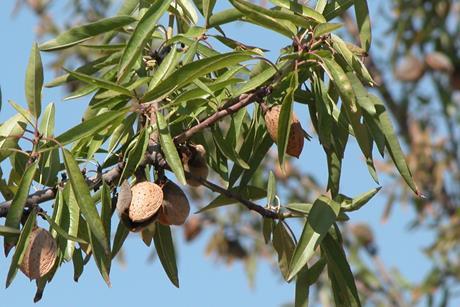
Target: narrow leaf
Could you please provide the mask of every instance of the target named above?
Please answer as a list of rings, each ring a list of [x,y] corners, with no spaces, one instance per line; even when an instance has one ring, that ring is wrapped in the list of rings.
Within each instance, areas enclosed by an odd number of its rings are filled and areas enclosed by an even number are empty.
[[[118,73],[118,81],[122,80],[127,76],[134,64],[138,59],[146,43],[147,43],[156,27],[158,19],[165,13],[171,2],[171,0],[165,0],[163,1],[155,1],[145,13],[139,21],[127,44],[120,61]]]
[[[52,51],[66,48],[71,47],[75,45],[91,38],[97,35],[107,32],[115,30],[132,23],[137,20],[135,18],[128,16],[117,16],[113,17],[99,20],[95,22],[76,27],[69,30],[60,34],[54,39],[47,42],[39,46],[40,50],[45,51]]]
[[[359,307],[361,304],[353,275],[350,266],[347,261],[345,253],[343,249],[337,241],[333,238],[331,234],[327,234],[322,243],[321,246],[325,253],[327,262],[329,276],[331,280],[335,300],[337,306],[353,306]]]
[[[110,249],[107,243],[108,241],[107,235],[92,198],[88,187],[79,167],[72,155],[68,150],[63,148],[62,150],[64,158],[64,161],[73,190],[79,192],[74,195],[84,217],[89,227],[106,254],[110,254]]]
[[[372,36],[371,35],[371,28],[369,12],[367,0],[354,0],[355,13],[357,21],[360,39],[362,48],[367,51],[369,50],[371,43]]]
[[[290,77],[289,87],[286,91],[286,94],[283,99],[279,116],[278,129],[277,135],[278,157],[280,165],[284,170],[284,162],[287,146],[289,139],[292,110],[294,99],[294,93],[298,86],[298,75],[296,70]]]
[[[174,173],[181,184],[186,185],[186,181],[183,166],[176,147],[171,137],[166,120],[160,112],[156,112],[157,124],[158,129],[160,136],[160,144],[166,160]]]
[[[258,187],[246,185],[241,187],[236,187],[229,190],[230,192],[239,196],[245,199],[252,200],[256,200],[261,199],[266,197],[267,193],[265,190]],[[232,204],[239,202],[233,198],[228,197],[221,195],[216,198],[208,205],[200,209],[197,213],[200,213],[215,208]]]
[[[25,90],[26,98],[28,105],[30,111],[36,119],[40,116],[41,110],[41,93],[43,85],[43,70],[42,61],[40,56],[40,52],[36,43],[34,43],[30,55],[26,73]]]
[[[61,227],[55,222],[54,222],[52,218],[45,213],[40,213],[40,216],[43,216],[50,225],[53,230],[65,239],[74,242],[76,242],[84,244],[89,244],[86,241],[75,236],[69,234]]]
[[[296,279],[295,292],[295,307],[308,307],[309,285],[308,281],[309,279],[310,272],[307,266],[305,266],[298,274]]]
[[[155,232],[154,237],[154,241],[155,247],[161,263],[168,277],[173,284],[177,287],[179,287],[179,282],[178,273],[175,254],[174,247],[171,234],[170,227],[157,223]]]
[[[6,281],[6,288],[8,288],[11,283],[16,275],[18,268],[22,261],[25,252],[28,246],[30,239],[30,234],[33,229],[35,225],[36,217],[36,209],[33,209],[30,213],[24,226],[19,237],[18,243],[16,247],[15,252],[12,258]]]
[[[34,162],[27,167],[21,180],[6,217],[5,226],[17,229],[19,229],[21,219],[26,204],[29,191],[31,185],[37,168],[37,162]],[[9,252],[14,245],[17,241],[17,237],[6,237],[4,242],[5,254],[7,256]]]
[[[124,87],[110,81],[105,80],[103,79],[88,75],[74,71],[69,71],[71,70],[63,69],[71,76],[90,85],[93,85],[99,88],[101,88],[114,91],[123,95],[133,97],[134,95],[130,90]]]
[[[148,144],[148,136],[146,132],[146,129],[142,129],[139,133],[138,137],[135,140],[135,144],[133,148],[129,151],[125,166],[119,181],[120,183],[129,178],[135,171],[138,166],[142,161]]]
[[[56,137],[56,141],[61,144],[64,145],[68,144],[72,142],[94,134],[105,128],[116,121],[117,118],[124,116],[124,110],[119,110],[117,111],[110,111],[103,113],[83,122],[80,124],[73,127],[60,135]],[[53,143],[48,143],[45,148],[54,148],[58,146]]]
[[[290,263],[290,272],[288,280],[291,280],[305,265],[314,254],[316,249],[336,220],[339,213],[340,208],[339,204],[321,195],[314,203],[307,220],[295,251]]]
[[[18,229],[6,226],[0,226],[0,235],[5,236],[13,235],[14,236],[19,235],[21,233]]]
[[[196,79],[207,74],[251,59],[253,57],[247,53],[237,52],[231,52],[201,59],[188,64],[176,70],[168,77],[161,82],[155,87],[146,93],[141,99],[145,101],[150,101],[160,97],[174,90],[182,87]]]
[[[276,251],[278,255],[278,263],[279,267],[284,279],[288,281],[289,271],[289,264],[291,260],[294,253],[295,247],[295,243],[292,237],[283,222],[279,221],[276,225],[273,232],[273,246]]]
[[[384,105],[378,97],[370,94],[370,97],[374,103],[377,114],[374,117],[380,129],[385,136],[386,142],[386,146],[388,150],[393,161],[401,175],[408,185],[417,195],[421,195],[415,183],[409,168],[405,159],[405,156],[403,152],[399,143],[398,138],[391,122],[391,120],[386,110]]]

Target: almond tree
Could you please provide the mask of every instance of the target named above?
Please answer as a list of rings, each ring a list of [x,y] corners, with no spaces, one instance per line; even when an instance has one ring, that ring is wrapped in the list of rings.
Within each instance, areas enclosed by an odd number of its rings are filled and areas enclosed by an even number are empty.
[[[359,286],[360,295],[353,275],[344,250],[343,230],[349,218],[348,213],[359,209],[370,201],[380,188],[349,196],[340,193],[341,169],[347,143],[353,139],[357,142],[372,179],[379,183],[373,154],[386,155],[416,200],[420,195],[407,164],[386,105],[385,87],[380,87],[362,60],[372,53],[371,23],[366,1],[317,1],[314,5],[282,0],[272,0],[270,5],[259,5],[245,0],[230,0],[228,9],[215,10],[216,1],[141,1],[125,0],[115,16],[103,16],[110,3],[98,0],[88,22],[59,32],[45,13],[50,2],[27,1],[43,17],[41,29],[55,37],[32,47],[26,77],[26,104],[10,103],[18,113],[0,125],[0,161],[11,166],[10,174],[2,174],[0,216],[6,220],[0,231],[4,238],[4,254],[14,252],[6,282],[8,287],[19,269],[38,284],[35,302],[41,298],[46,285],[61,266],[73,262],[76,281],[89,261],[94,260],[104,280],[110,285],[110,266],[130,232],[140,232],[145,243],[154,245],[167,276],[176,287],[180,284],[170,226],[185,224],[187,239],[193,239],[203,227],[211,225],[216,231],[207,248],[227,261],[263,256],[265,250],[276,251],[280,271],[285,280],[295,282],[295,306],[307,306],[310,286],[329,288],[336,306],[360,306],[362,301],[375,299],[366,284]],[[58,135],[54,133],[55,105],[42,102],[44,76],[41,53],[56,53],[55,67],[62,73],[45,87],[65,86],[69,91],[68,99],[87,97],[88,105],[79,124]],[[242,38],[225,35],[225,26],[238,22],[250,23],[289,39],[290,43],[279,50],[276,61],[269,61],[263,49],[240,42]],[[311,125],[327,156],[328,184],[322,187],[291,167],[291,159],[301,157],[310,137],[304,128]],[[189,217],[189,197],[213,198],[209,204],[200,208],[198,217]],[[381,286],[386,302],[398,303],[401,298]],[[239,240],[250,233],[257,236],[249,249]],[[365,228],[355,236],[371,251]],[[291,179],[308,189],[299,193],[285,183]],[[74,57],[80,58],[81,66],[71,70],[64,67]],[[300,118],[293,107],[308,108],[309,118]],[[299,221],[303,225],[301,233],[294,233],[289,226]],[[353,36],[348,38],[338,34],[343,25]],[[227,221],[215,208],[227,206]],[[289,197],[277,192],[277,187],[288,190]],[[76,14],[90,11],[76,5]],[[236,237],[225,232],[228,227],[235,229]],[[30,193],[31,185],[39,189]]]

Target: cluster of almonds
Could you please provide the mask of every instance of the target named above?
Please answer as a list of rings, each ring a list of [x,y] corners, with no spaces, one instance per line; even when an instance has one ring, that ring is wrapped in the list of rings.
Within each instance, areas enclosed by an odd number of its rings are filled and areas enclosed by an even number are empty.
[[[304,140],[304,133],[301,124],[294,112],[292,113],[290,119],[290,132],[288,138],[288,142],[286,150],[287,154],[298,158],[303,150]],[[281,107],[280,105],[276,105],[266,111],[264,117],[267,130],[270,136],[275,143],[277,142],[278,134],[278,128],[279,118]]]
[[[117,205],[118,214],[125,225],[131,231],[137,232],[143,229],[154,221],[157,221],[165,225],[182,225],[186,220],[190,212],[190,207],[189,202],[185,194],[179,186],[172,181],[168,181],[159,184],[147,181],[139,182],[130,187],[126,180],[122,185],[118,198]],[[209,171],[206,162],[206,151],[202,145],[190,145],[187,154],[182,153],[182,158],[184,165],[184,170],[196,177],[206,179]],[[192,186],[199,186],[201,182],[192,178],[187,178],[187,183]]]
[[[118,197],[117,208],[118,214],[125,225],[131,231],[138,232],[156,220],[165,225],[182,225],[188,216],[190,211],[190,207],[189,202],[185,194],[178,185],[171,181],[168,181],[160,186],[159,184],[147,181],[143,181],[135,184],[130,188],[127,182],[124,182]]]
[[[405,82],[414,82],[419,80],[424,74],[427,69],[442,72],[451,75],[454,71],[454,67],[451,61],[448,56],[440,52],[433,52],[425,56],[424,60],[421,60],[417,57],[413,55],[408,55],[401,59],[396,68],[394,72],[395,77],[399,80]]]

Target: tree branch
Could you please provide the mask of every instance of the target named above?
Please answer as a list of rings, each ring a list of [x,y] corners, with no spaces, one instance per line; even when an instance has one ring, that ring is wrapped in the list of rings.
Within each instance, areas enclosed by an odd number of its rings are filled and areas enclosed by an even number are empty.
[[[184,142],[195,134],[212,125],[226,116],[234,113],[253,102],[260,101],[271,92],[271,88],[264,86],[250,93],[241,94],[238,98],[228,101],[222,109],[216,112],[198,124],[178,135],[174,139],[176,144]],[[289,217],[289,214],[281,214],[265,208],[245,199],[239,195],[212,183],[202,178],[193,178],[200,182],[206,187],[211,190],[236,200],[240,202],[250,210],[255,211],[267,218],[278,219]],[[153,165],[163,169],[169,169],[169,167],[164,159],[160,146],[156,141],[156,137],[152,136],[149,141],[149,145],[145,154],[144,159],[138,167],[143,169],[147,165]],[[97,189],[105,182],[110,185],[115,185],[122,173],[125,165],[124,162],[119,162],[115,167],[100,176],[87,180],[88,185],[90,189]],[[52,200],[56,197],[58,186],[41,190],[29,195],[26,202],[26,207],[29,207]],[[6,216],[13,200],[11,200],[0,203],[0,217],[6,217]]]
[[[193,179],[198,181],[204,186],[212,191],[233,199],[239,202],[249,209],[258,213],[262,216],[266,218],[277,219],[282,219],[292,216],[288,213],[285,214],[276,212],[261,206],[253,202],[242,197],[237,193],[235,193],[227,189],[221,187],[201,177],[194,176],[190,173],[186,173],[186,176]]]
[[[234,113],[253,102],[257,101],[261,101],[261,99],[268,95],[272,90],[268,87],[261,87],[261,88],[251,93],[247,94],[243,94],[239,96],[236,100],[232,100],[228,102],[224,108],[218,111],[200,123],[183,132],[175,137],[174,136],[174,141],[177,145],[187,140],[195,134],[208,127],[212,125],[224,117]]]

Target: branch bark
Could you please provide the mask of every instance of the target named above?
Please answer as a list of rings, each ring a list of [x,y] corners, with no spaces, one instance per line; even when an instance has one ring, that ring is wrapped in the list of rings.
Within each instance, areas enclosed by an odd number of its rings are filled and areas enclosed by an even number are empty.
[[[212,125],[227,116],[234,113],[253,102],[261,102],[263,98],[271,92],[271,88],[264,86],[252,92],[243,94],[237,98],[226,103],[224,107],[201,122],[178,135],[173,139],[177,145],[187,140],[195,134]],[[195,178],[206,187],[213,191],[221,194],[238,201],[251,210],[257,212],[263,216],[268,218],[277,219],[288,217],[290,215],[283,215],[258,205],[248,200],[243,198],[239,195],[221,187],[202,178]],[[150,164],[163,169],[169,169],[162,153],[155,134],[150,139],[145,158],[139,166],[139,168],[145,168],[145,166]],[[117,182],[123,172],[124,162],[119,162],[117,165],[102,175],[87,181],[90,189],[97,189],[105,182],[112,186]],[[25,207],[29,207],[52,200],[56,197],[58,186],[40,190],[28,196]],[[0,217],[6,217],[6,216],[13,200],[0,203]]]

